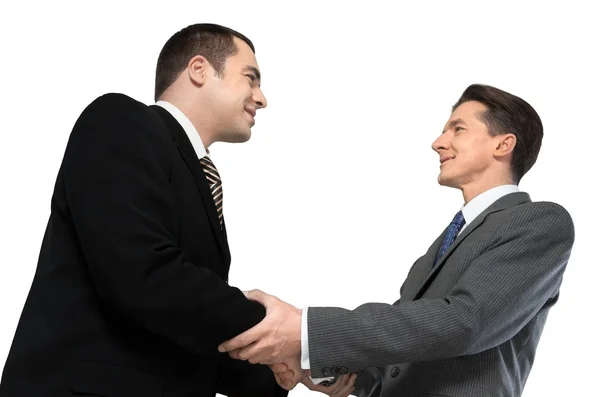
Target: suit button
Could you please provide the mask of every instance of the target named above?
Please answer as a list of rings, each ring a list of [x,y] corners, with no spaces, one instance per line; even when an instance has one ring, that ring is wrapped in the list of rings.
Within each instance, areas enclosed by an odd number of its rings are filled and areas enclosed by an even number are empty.
[[[343,374],[347,374],[348,372],[348,368],[344,366],[343,365],[340,369],[340,373]]]
[[[339,375],[340,373],[340,367],[334,367],[333,370],[334,375]]]
[[[331,368],[327,367],[324,367],[322,370],[322,372],[324,377],[328,377],[332,375],[332,373]]]
[[[392,371],[391,369],[391,374],[392,378],[394,378],[398,376],[400,372],[400,371],[399,367],[393,367]]]

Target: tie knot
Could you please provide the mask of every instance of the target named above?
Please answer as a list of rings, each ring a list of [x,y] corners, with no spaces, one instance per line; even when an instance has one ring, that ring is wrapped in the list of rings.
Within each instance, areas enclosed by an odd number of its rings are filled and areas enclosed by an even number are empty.
[[[437,263],[438,261],[448,249],[452,244],[455,240],[457,236],[460,229],[464,226],[465,222],[464,217],[462,211],[459,211],[454,217],[451,223],[447,228],[442,240],[442,243],[437,255],[434,263]]]
[[[220,184],[221,181],[220,176],[214,164],[208,155],[200,159],[201,166],[202,166],[207,178],[211,185]]]
[[[201,164],[204,166],[206,166],[211,167],[216,169],[216,166],[215,168],[214,164],[208,155],[206,155],[200,159]]]
[[[460,228],[461,227],[465,224],[465,220],[462,211],[459,211],[454,217],[452,221],[452,224],[454,224]]]

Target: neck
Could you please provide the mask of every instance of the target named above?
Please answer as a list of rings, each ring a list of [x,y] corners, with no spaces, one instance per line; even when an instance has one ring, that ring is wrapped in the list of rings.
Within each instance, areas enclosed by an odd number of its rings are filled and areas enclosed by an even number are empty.
[[[212,123],[211,117],[198,109],[206,109],[206,106],[201,106],[189,101],[189,97],[185,95],[179,95],[172,93],[165,93],[159,100],[167,101],[178,108],[190,121],[200,136],[207,152],[209,147],[214,141],[210,126]]]
[[[485,192],[493,188],[504,185],[510,185],[515,183],[509,178],[494,181],[490,180],[481,182],[477,184],[472,184],[460,187],[463,194],[464,203],[465,205],[471,201],[472,199]]]

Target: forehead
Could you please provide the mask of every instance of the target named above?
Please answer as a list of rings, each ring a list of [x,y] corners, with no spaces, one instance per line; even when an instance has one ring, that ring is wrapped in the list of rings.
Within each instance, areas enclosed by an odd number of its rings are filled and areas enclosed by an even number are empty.
[[[459,106],[455,110],[451,115],[449,121],[456,119],[462,119],[467,121],[477,119],[475,120],[479,120],[478,117],[479,114],[486,111],[487,107],[481,103],[476,101],[468,101]]]

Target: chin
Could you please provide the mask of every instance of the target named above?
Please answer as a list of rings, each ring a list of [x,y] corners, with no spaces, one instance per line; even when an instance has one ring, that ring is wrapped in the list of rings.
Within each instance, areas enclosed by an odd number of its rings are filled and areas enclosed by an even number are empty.
[[[232,135],[232,140],[229,142],[236,143],[243,143],[249,141],[251,137],[251,133],[248,129],[248,131],[237,133],[239,134]]]
[[[249,128],[246,130],[239,129],[236,131],[230,131],[226,133],[221,134],[219,141],[223,142],[232,143],[241,143],[245,142],[249,140],[251,136],[251,132]]]
[[[246,142],[250,140],[251,136],[251,131],[249,128],[248,130],[243,132],[243,133],[238,134],[239,142]]]
[[[457,187],[456,184],[453,179],[443,175],[441,172],[438,176],[438,182],[441,186],[452,187],[450,188],[455,188]]]

